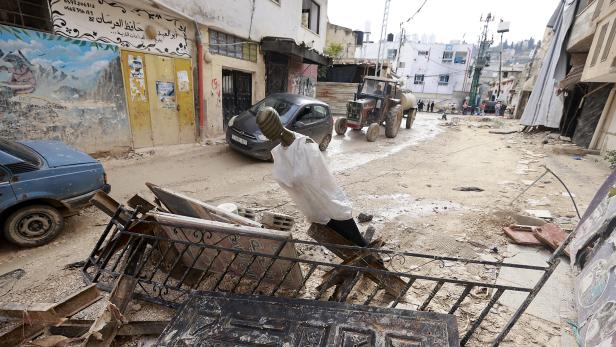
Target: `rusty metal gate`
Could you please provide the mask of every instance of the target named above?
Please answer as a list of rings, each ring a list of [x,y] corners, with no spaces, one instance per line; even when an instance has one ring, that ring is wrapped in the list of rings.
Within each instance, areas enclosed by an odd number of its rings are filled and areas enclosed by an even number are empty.
[[[228,70],[222,69],[222,100],[224,123],[224,127],[226,128],[229,120],[234,116],[250,108],[252,104],[252,74],[234,70]]]
[[[289,65],[287,56],[275,53],[268,53],[266,56],[266,95],[277,93],[285,93],[288,89],[288,73]]]
[[[427,311],[456,315],[458,322],[469,322],[460,326],[460,345],[466,345],[481,328],[502,295],[509,292],[526,294],[526,299],[500,329],[492,341],[493,346],[499,345],[556,268],[570,237],[560,247],[544,266],[537,266],[477,260],[383,249],[376,249],[318,243],[268,235],[253,237],[250,247],[242,247],[238,240],[246,235],[236,229],[232,231],[227,227],[203,228],[195,226],[200,219],[185,217],[190,223],[179,225],[156,218],[164,213],[150,212],[143,214],[120,207],[105,229],[86,262],[82,272],[88,282],[97,282],[102,289],[110,290],[118,276],[123,274],[138,278],[136,298],[177,308],[194,293],[223,292],[246,295],[256,295],[321,300],[333,298],[332,289],[320,283],[320,279],[333,271],[344,271],[357,274],[351,284],[335,300],[352,304],[396,308],[403,304],[406,310]],[[458,264],[466,267],[477,266],[486,271],[514,268],[535,271],[542,275],[534,286],[510,286],[464,278],[464,274],[448,277],[421,272],[421,266],[412,265],[445,262]],[[351,250],[381,258],[393,271],[344,264],[324,248],[336,250],[342,252]],[[389,295],[383,287],[362,279],[361,275],[377,277],[397,277],[405,281],[398,296]],[[261,244],[276,241],[278,245],[276,252],[262,252]],[[476,309],[467,311],[464,317],[460,316],[460,306],[471,301]],[[284,256],[283,248],[296,248],[298,256]],[[290,283],[289,278],[297,274],[297,266],[302,270],[297,281]],[[489,293],[484,296],[475,296],[477,289]],[[485,323],[493,332],[495,322]],[[220,259],[225,259],[225,266],[220,268]],[[216,234],[217,242],[210,242]]]

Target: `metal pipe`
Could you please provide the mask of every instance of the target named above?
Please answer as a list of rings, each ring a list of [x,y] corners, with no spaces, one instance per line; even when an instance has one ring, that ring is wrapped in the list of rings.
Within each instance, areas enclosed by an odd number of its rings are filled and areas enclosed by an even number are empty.
[[[198,25],[196,21],[194,23],[196,32],[197,60],[197,77],[198,75],[197,87],[199,111],[199,138],[203,140],[205,137],[205,116],[204,87],[204,81],[203,62],[204,64],[203,55],[203,44],[200,30]]]

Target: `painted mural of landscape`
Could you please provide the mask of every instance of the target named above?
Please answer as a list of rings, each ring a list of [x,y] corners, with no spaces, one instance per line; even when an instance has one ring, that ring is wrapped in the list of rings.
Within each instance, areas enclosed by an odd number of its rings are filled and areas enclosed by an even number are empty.
[[[130,134],[125,105],[125,99],[119,53],[117,46],[73,39],[35,31],[0,25],[0,136],[15,139],[54,139],[76,144],[83,150],[94,153],[100,148],[124,147],[130,145]]]

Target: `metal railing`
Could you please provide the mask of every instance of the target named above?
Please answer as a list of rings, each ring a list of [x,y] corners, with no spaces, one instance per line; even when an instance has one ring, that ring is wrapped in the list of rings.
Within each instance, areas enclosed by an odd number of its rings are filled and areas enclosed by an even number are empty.
[[[319,300],[332,300],[354,304],[396,308],[403,302],[405,309],[453,314],[461,321],[460,307],[471,300],[476,310],[466,310],[465,316],[473,315],[465,331],[461,331],[461,345],[465,346],[478,330],[503,294],[510,292],[526,294],[526,298],[492,342],[494,347],[502,341],[558,265],[559,257],[570,238],[554,253],[545,266],[523,265],[399,251],[327,244],[298,240],[272,235],[263,236],[245,235],[240,231],[210,230],[164,223],[120,207],[105,229],[86,262],[82,272],[88,282],[97,282],[101,289],[110,290],[119,275],[135,276],[139,280],[134,296],[140,299],[177,308],[193,291],[219,291],[250,295],[255,294]],[[464,267],[479,266],[489,269],[518,268],[543,274],[534,286],[512,286],[445,276],[439,277],[421,271],[427,263],[451,262]],[[360,260],[371,257],[392,270],[376,268],[367,262],[346,264],[330,253],[332,249],[358,252]],[[369,278],[401,279],[405,282],[396,296]],[[332,285],[336,274],[344,274],[347,282],[335,290]],[[252,247],[241,247],[239,239],[250,236]],[[265,253],[261,246],[266,243],[276,246]],[[479,288],[485,295],[474,295]],[[423,265],[413,265],[420,260]],[[335,296],[331,293],[339,289]]]

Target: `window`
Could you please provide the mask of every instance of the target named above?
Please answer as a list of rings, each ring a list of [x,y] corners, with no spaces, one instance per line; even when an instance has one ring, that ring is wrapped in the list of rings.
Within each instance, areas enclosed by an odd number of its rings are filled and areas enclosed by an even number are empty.
[[[405,62],[399,62],[398,67],[401,68],[405,68]]]
[[[245,40],[235,36],[219,32],[213,30],[209,30],[209,53],[222,55],[254,62],[257,62],[257,43],[251,42],[247,42]]]
[[[443,54],[442,62],[445,63],[451,63],[453,60],[453,52],[447,51],[446,50]]]
[[[3,24],[20,27],[41,30],[51,32],[51,28],[50,13],[47,0],[0,0],[0,24]]]
[[[319,33],[320,15],[320,8],[319,4],[312,0],[302,0],[302,25],[306,28],[318,34]]]
[[[429,55],[429,51],[418,51],[418,55],[421,56],[427,56]]]
[[[301,112],[300,116],[298,117],[298,121],[301,121],[306,124],[310,124],[321,120],[326,118],[328,113],[327,109],[320,105],[314,105],[310,106],[306,106]]]
[[[606,44],[605,48],[604,48],[601,60],[603,62],[607,60],[612,47],[612,43],[615,38],[616,32],[616,21],[613,22]]]
[[[454,63],[457,64],[466,64],[467,60],[467,52],[455,52],[454,59]]]
[[[397,51],[397,49],[388,49],[387,52],[387,59],[392,60],[396,59]]]
[[[417,73],[414,77],[414,84],[417,85],[422,85],[424,84],[424,80],[425,76],[423,74],[419,75]]]
[[[445,75],[440,75],[439,78],[439,85],[448,85],[449,83],[449,77],[451,77],[447,74]]]
[[[599,56],[601,49],[603,46],[603,42],[604,42],[609,23],[606,23],[606,24],[602,26],[598,39],[596,43],[595,50],[593,54],[590,66],[592,66],[591,67],[595,65]]]

